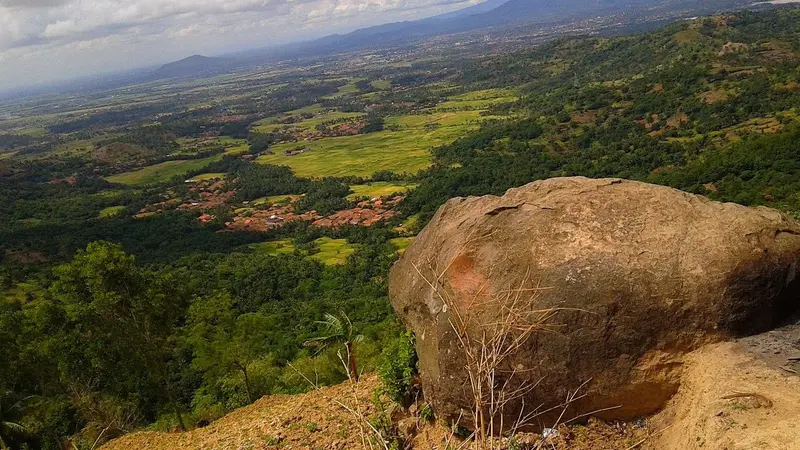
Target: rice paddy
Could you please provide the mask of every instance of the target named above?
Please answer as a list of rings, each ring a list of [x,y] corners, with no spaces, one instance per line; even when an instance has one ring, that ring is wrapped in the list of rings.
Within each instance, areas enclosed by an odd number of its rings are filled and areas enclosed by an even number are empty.
[[[402,237],[400,238],[395,238],[390,240],[390,243],[397,249],[397,253],[402,255],[414,240],[414,237]]]
[[[385,121],[387,130],[363,135],[333,137],[303,142],[307,152],[298,155],[286,156],[283,151],[297,148],[298,142],[281,144],[272,147],[273,154],[258,157],[257,162],[265,164],[284,165],[291,167],[299,177],[317,177],[370,176],[376,172],[387,170],[392,172],[413,174],[428,167],[431,162],[430,149],[449,143],[478,127],[481,122],[495,117],[481,115],[491,105],[515,100],[510,91],[495,89],[468,93],[453,97],[446,103],[416,114],[388,117]],[[310,127],[325,120],[330,115],[323,115],[293,125],[304,127]],[[345,113],[328,113],[338,117]]]
[[[291,240],[280,240],[256,243],[248,246],[249,249],[258,254],[263,254],[273,256],[288,254],[293,254],[295,251],[295,247]]]
[[[341,119],[352,119],[365,116],[363,113],[350,113],[335,111],[328,111],[309,119],[294,123],[288,124],[277,123],[277,120],[273,118],[266,122],[261,120],[254,128],[255,132],[266,133],[271,133],[287,127],[292,128],[297,128],[304,131],[312,131],[320,124],[324,122]]]
[[[344,85],[340,87],[336,93],[330,96],[325,97],[329,99],[334,99],[343,97],[347,95],[356,93],[360,91],[357,85],[358,79],[355,79]]]
[[[344,239],[335,239],[324,237],[314,241],[315,246],[319,251],[309,256],[327,265],[340,265],[346,263],[349,256],[355,252],[355,247]]]
[[[132,186],[155,184],[169,181],[176,176],[182,176],[188,172],[201,169],[208,165],[221,159],[222,155],[216,155],[202,159],[170,161],[146,167],[135,171],[123,173],[104,178],[109,182]]]
[[[349,256],[355,252],[356,248],[353,244],[348,243],[345,239],[334,239],[327,237],[323,237],[314,241],[315,251],[308,257],[319,261],[327,265],[338,265],[345,264]],[[256,253],[274,256],[293,254],[297,248],[290,239],[264,242],[249,245],[248,248]]]
[[[363,185],[353,185],[349,187],[354,192],[347,197],[350,200],[354,200],[360,198],[377,198],[389,196],[396,193],[404,193],[416,187],[416,184],[389,182],[374,182]]]
[[[391,83],[389,80],[379,79],[380,80],[375,80],[371,82],[372,87],[379,90],[387,90],[391,89]]]
[[[97,217],[102,218],[108,218],[113,217],[119,215],[125,211],[126,207],[124,206],[112,206],[102,209]]]
[[[206,173],[198,175],[197,175],[191,178],[194,180],[199,181],[203,181],[219,179],[223,179],[227,175],[224,173]]]
[[[277,204],[286,202],[290,200],[296,196],[290,195],[275,195],[277,196],[262,197],[249,202],[250,205],[257,206],[268,204]]]

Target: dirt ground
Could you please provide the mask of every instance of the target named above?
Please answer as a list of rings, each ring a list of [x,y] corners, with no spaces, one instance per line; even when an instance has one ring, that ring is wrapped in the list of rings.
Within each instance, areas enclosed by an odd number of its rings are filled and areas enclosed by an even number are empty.
[[[137,432],[115,440],[103,446],[103,450],[196,450],[203,449],[236,450],[287,449],[319,449],[336,450],[370,448],[368,443],[361,439],[369,435],[365,422],[358,419],[355,413],[348,412],[344,405],[369,417],[377,412],[370,401],[373,390],[379,385],[376,377],[365,377],[359,385],[343,384],[299,395],[284,395],[264,397],[253,404],[236,410],[206,427],[183,433]]]
[[[650,433],[644,422],[636,424],[632,423],[618,423],[612,424],[597,420],[591,420],[585,425],[560,426],[554,434],[543,441],[541,435],[535,434],[518,434],[513,440],[501,439],[494,448],[511,449],[572,450],[632,450],[638,447],[649,439]],[[471,447],[460,439],[454,436],[450,429],[439,424],[431,424],[420,429],[418,435],[412,440],[413,450],[453,450],[457,449],[470,450],[476,447]]]
[[[383,448],[369,441],[373,435],[366,422],[345,407],[361,413],[366,417],[374,417],[378,412],[372,402],[374,390],[378,387],[378,380],[372,376],[364,378],[358,386],[343,384],[303,394],[264,397],[251,405],[237,410],[206,427],[183,433],[139,432],[126,435],[103,446],[103,450],[187,450],[192,449],[249,450],[296,449],[311,450],[378,449]],[[560,427],[557,433],[548,440],[545,448],[549,450],[610,450],[627,449],[647,436],[647,431],[643,424],[609,424],[599,421],[592,421],[585,426]],[[401,427],[416,434],[412,442],[414,449],[424,450],[471,449],[447,427],[412,418],[401,421]],[[517,443],[528,444],[540,441],[540,435],[521,435],[517,437]],[[508,440],[503,440],[504,448],[532,448],[528,446],[508,447]]]
[[[800,450],[800,324],[741,340],[709,345],[687,356],[681,388],[663,411],[652,418],[633,423],[605,423],[594,419],[585,425],[563,426],[540,447],[532,446],[541,440],[541,435],[518,435],[514,446],[506,439],[502,448],[544,448],[550,450],[695,450]],[[106,444],[102,449],[113,450],[145,449],[150,450],[213,449],[228,450],[285,449],[334,450],[383,448],[370,444],[371,432],[365,418],[375,417],[378,411],[372,400],[379,381],[371,375],[357,385],[343,384],[300,395],[264,397],[252,405],[237,410],[204,428],[184,433],[137,432]],[[399,428],[413,437],[413,448],[423,450],[470,449],[448,427],[411,417],[399,421]]]
[[[800,325],[794,325],[760,335],[705,347],[689,356],[681,387],[664,410],[649,421],[650,431],[663,431],[658,437],[648,442],[646,447],[653,450],[672,449],[749,450],[800,450],[800,333]]]

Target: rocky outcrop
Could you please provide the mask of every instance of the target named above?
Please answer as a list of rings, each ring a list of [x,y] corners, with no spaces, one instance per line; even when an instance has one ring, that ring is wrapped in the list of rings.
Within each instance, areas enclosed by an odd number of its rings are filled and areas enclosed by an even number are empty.
[[[496,386],[525,387],[524,405],[542,410],[561,404],[569,393],[588,381],[583,397],[574,402],[565,418],[596,411],[605,419],[629,419],[658,411],[678,389],[684,356],[701,345],[729,337],[768,329],[798,305],[797,263],[800,258],[800,225],[776,210],[720,203],[669,188],[616,179],[559,178],[536,182],[507,192],[503,197],[456,198],[444,205],[391,271],[390,299],[398,315],[416,333],[421,377],[426,396],[440,417],[447,419],[468,418],[473,405],[465,352],[464,335],[476,342],[497,330],[498,320],[514,320],[518,326],[502,330],[522,339],[497,370]],[[520,399],[507,405],[505,413],[516,418],[524,403]],[[539,425],[548,427],[552,417],[541,415]]]

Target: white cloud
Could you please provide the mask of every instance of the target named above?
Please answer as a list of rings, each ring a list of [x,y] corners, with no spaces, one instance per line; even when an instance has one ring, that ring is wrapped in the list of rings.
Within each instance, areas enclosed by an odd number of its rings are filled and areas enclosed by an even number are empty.
[[[196,53],[210,54],[240,49],[272,45],[293,40],[318,37],[329,32],[341,32],[361,26],[417,18],[474,4],[482,0],[0,0],[0,86],[0,90],[20,84],[72,77],[86,73],[134,67],[162,62]]]

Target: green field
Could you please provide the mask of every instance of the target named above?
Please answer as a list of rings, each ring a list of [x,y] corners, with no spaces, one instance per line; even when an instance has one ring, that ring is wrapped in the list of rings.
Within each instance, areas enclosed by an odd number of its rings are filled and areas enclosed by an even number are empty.
[[[372,87],[379,90],[387,90],[391,89],[391,83],[389,80],[379,79],[380,80],[375,80],[371,82]]]
[[[249,143],[244,139],[236,139],[226,136],[212,138],[180,138],[175,141],[182,147],[177,154],[191,155],[195,155],[200,152],[215,147],[223,147],[225,155],[238,155],[249,151]]]
[[[389,242],[396,247],[398,253],[402,255],[405,251],[413,241],[415,237],[403,237],[399,238],[395,238],[390,240]]]
[[[313,131],[320,124],[331,120],[357,118],[365,115],[362,113],[350,113],[335,111],[327,111],[329,112],[322,113],[312,118],[295,123],[287,124],[275,123],[275,119],[271,119],[272,123],[266,123],[262,121],[254,127],[254,130],[261,133],[271,133],[286,127],[298,128],[305,131]]]
[[[106,218],[116,216],[120,214],[125,211],[126,207],[124,206],[111,206],[101,210],[98,216],[100,218]]]
[[[31,127],[29,128],[22,129],[15,131],[15,134],[26,136],[37,137],[41,137],[46,136],[49,132],[47,128],[43,127]]]
[[[418,213],[409,217],[399,226],[395,227],[395,231],[404,235],[411,235],[415,234],[419,232],[420,217]]]
[[[411,189],[415,188],[416,184],[389,182],[374,182],[363,185],[355,185],[349,186],[354,193],[346,197],[350,200],[353,200],[364,197],[371,198],[378,198],[388,196],[397,193],[404,193]]]
[[[273,125],[277,124],[281,118],[296,116],[306,113],[317,114],[324,113],[326,110],[319,104],[316,104],[291,111],[281,115],[280,117],[276,116],[265,118],[256,122],[251,125],[254,130],[259,131],[259,128],[268,125]]]
[[[450,109],[485,109],[493,105],[513,102],[517,100],[517,96],[513,91],[506,89],[487,89],[489,90],[474,91],[451,97],[448,101],[437,106],[435,109],[439,111]]]
[[[273,204],[282,203],[287,201],[294,197],[293,195],[275,195],[277,196],[263,197],[251,201],[249,205],[258,206],[268,204],[272,205]]]
[[[68,154],[83,153],[91,151],[95,147],[93,140],[74,140],[76,141],[71,141],[61,144],[56,147],[56,154]]]
[[[173,177],[182,175],[190,171],[201,169],[211,163],[221,159],[222,155],[215,155],[207,158],[192,160],[187,160],[169,161],[140,169],[135,171],[110,176],[105,178],[108,182],[134,186],[160,183],[170,181]]]
[[[236,139],[224,136],[217,138],[218,142],[226,147],[225,154],[228,155],[237,155],[249,152],[250,146],[247,140],[241,139]]]
[[[122,195],[124,191],[118,190],[107,190],[109,191],[104,191],[89,195],[91,197],[95,198],[110,199],[114,199],[118,198]]]
[[[478,127],[481,122],[495,117],[480,115],[492,104],[514,100],[509,91],[496,89],[463,94],[452,98],[446,103],[418,114],[390,117],[386,119],[387,130],[370,134],[327,138],[303,142],[308,149],[307,153],[286,157],[283,152],[298,146],[297,142],[277,145],[272,148],[273,154],[260,156],[257,161],[264,164],[285,165],[291,167],[297,175],[304,177],[349,176],[370,176],[376,172],[384,170],[412,174],[428,167],[431,162],[430,149],[453,141]]]
[[[324,237],[314,241],[314,245],[318,251],[309,257],[319,261],[327,265],[339,265],[347,262],[347,258],[355,252],[355,247],[344,239],[335,239]],[[275,256],[294,253],[296,248],[290,239],[264,242],[249,245],[248,248],[256,253]]]
[[[356,93],[360,91],[356,83],[361,79],[355,79],[344,85],[339,88],[336,94],[324,98],[331,99],[340,98],[350,94]]]
[[[224,179],[224,178],[226,174],[224,173],[206,173],[198,175],[197,175],[191,178],[197,181],[204,181],[216,179]]]
[[[118,133],[104,133],[89,139],[82,139],[65,142],[58,145],[53,153],[57,155],[80,155],[94,150],[98,142],[110,140],[122,135]]]
[[[319,252],[311,255],[311,258],[318,260],[327,265],[339,265],[347,262],[347,258],[355,252],[355,247],[344,239],[332,239],[327,237],[323,237],[314,241],[315,245],[319,250]]]
[[[276,241],[261,242],[259,243],[251,244],[247,247],[259,254],[264,254],[272,256],[276,256],[284,254],[292,254],[296,250],[291,240],[278,240]]]

